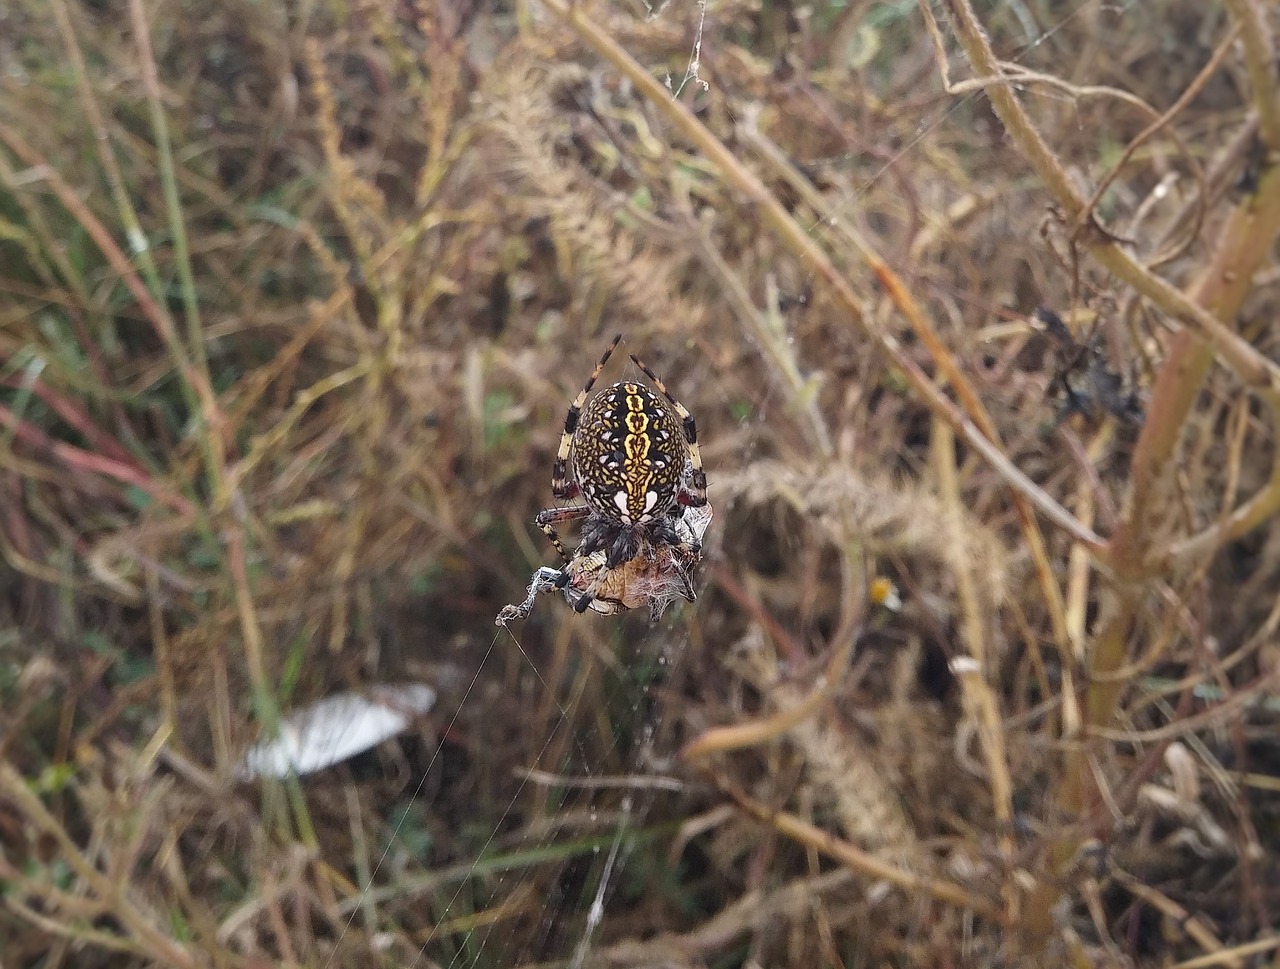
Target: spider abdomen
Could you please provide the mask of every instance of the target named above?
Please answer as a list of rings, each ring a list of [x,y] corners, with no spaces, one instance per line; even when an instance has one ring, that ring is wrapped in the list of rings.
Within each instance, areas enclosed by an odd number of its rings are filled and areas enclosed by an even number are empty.
[[[561,571],[538,569],[525,604],[502,611],[498,620],[525,615],[537,593],[551,587],[564,590],[577,612],[597,608],[597,594],[622,591],[608,597],[618,612],[648,600],[654,622],[675,594],[693,600],[691,578],[701,556],[701,538],[711,517],[695,419],[648,366],[632,353],[631,362],[648,377],[657,391],[638,381],[619,382],[589,399],[592,390],[621,339],[620,333],[607,347],[587,381],[569,406],[552,470],[552,493],[560,500],[582,497],[584,503],[543,509],[534,520],[566,562]],[[572,556],[560,539],[555,526],[574,521],[583,521],[581,543]]]
[[[573,436],[572,472],[584,499],[592,508],[625,526],[647,523],[665,514],[675,504],[686,459],[687,446],[682,426],[670,406],[644,383],[620,382],[600,392],[586,404]]]

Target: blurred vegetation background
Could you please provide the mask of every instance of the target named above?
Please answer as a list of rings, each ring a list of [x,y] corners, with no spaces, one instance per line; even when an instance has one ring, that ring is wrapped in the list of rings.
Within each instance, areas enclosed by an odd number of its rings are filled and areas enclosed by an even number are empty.
[[[0,957],[3,966],[1272,966],[1280,945],[1280,767],[1277,303],[1280,153],[1275,5],[1256,1],[843,3],[275,2],[160,0],[6,0],[0,15]],[[697,417],[714,509],[697,599],[664,618],[577,616],[551,595],[508,632],[492,622],[551,554],[530,519],[551,502],[550,471],[568,403],[617,331]],[[398,681],[430,684],[438,701],[399,741],[302,779],[237,781],[236,765],[259,734],[323,696]],[[616,357],[605,382],[640,375]]]

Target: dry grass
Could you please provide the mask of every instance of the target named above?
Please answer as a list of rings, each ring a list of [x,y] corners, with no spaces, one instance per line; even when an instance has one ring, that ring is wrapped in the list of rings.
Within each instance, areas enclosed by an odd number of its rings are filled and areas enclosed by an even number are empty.
[[[386,966],[1249,965],[1276,958],[1280,841],[1277,648],[1280,373],[1276,343],[1280,162],[1274,7],[1252,0],[1141,4],[900,4],[667,6],[653,19],[619,5],[327,4],[13,1],[0,14],[0,671],[0,959],[4,966]],[[493,638],[493,617],[548,556],[529,520],[544,504],[564,409],[610,335],[619,330],[697,416],[715,511],[699,603],[650,628],[640,615],[579,617],[548,596],[515,634]],[[342,689],[398,679],[430,682],[442,698],[420,730],[337,768],[288,782],[234,783],[236,759],[284,711]],[[892,577],[907,605],[893,614],[867,600],[872,577]],[[1041,304],[1065,319],[1074,348],[1031,324]],[[1060,420],[1064,373],[1092,413]]]

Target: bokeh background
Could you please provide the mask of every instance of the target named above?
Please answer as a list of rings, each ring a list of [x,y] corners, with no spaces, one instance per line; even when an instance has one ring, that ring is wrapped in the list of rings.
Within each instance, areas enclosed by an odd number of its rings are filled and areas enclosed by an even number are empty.
[[[4,966],[505,966],[1271,965],[1280,892],[1275,416],[1222,338],[1187,349],[1187,320],[1098,255],[1110,245],[1189,299],[1229,272],[1239,298],[1201,299],[1259,360],[1276,357],[1275,7],[1252,0],[978,4],[977,17],[1044,143],[1093,214],[1071,212],[1020,150],[956,39],[957,0],[932,11],[911,2],[751,3],[326,2],[7,0],[0,10],[0,954]],[[617,332],[697,417],[714,512],[694,603],[665,615],[576,616],[554,595],[507,631],[492,622],[552,553],[530,519],[551,503],[550,472],[567,405]],[[431,685],[437,704],[394,742],[303,778],[236,780],[243,752],[286,713],[338,692],[404,681]],[[623,55],[664,86],[819,248],[856,296],[852,310],[707,149],[622,71]],[[1099,538],[1094,546],[1016,503],[1024,488],[968,443],[911,381],[904,360],[964,406],[962,380],[988,415],[1006,463]],[[1155,471],[1134,461],[1155,426],[1180,447]],[[1106,558],[1126,526],[1150,554],[1146,564]],[[930,322],[933,343],[902,315],[904,297]],[[640,377],[618,353],[605,380]],[[1215,533],[1253,495],[1248,522]]]

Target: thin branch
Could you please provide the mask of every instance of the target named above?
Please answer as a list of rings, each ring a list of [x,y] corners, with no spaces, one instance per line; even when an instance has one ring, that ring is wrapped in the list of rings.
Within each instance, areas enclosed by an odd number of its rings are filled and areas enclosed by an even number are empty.
[[[1131,140],[1109,171],[1099,182],[1085,208],[1077,217],[1076,236],[1082,231],[1105,193],[1138,148],[1162,129],[1169,127],[1171,136],[1177,137],[1176,132],[1171,126],[1172,119],[1179,113],[1199,94],[1212,78],[1231,49],[1242,28],[1237,24],[1222,41],[1210,59],[1184,91],[1164,113],[1159,115],[1142,131]],[[1182,145],[1179,138],[1179,144],[1193,169],[1199,190],[1198,196],[1203,206],[1205,195],[1205,182],[1199,161]]]
[[[1124,248],[1098,230],[1082,239],[1092,256],[1110,272],[1178,320],[1188,324],[1207,340],[1245,383],[1267,396],[1280,400],[1280,365],[1273,363],[1207,310],[1168,282],[1149,272]],[[997,84],[987,88],[988,97],[1007,132],[1046,188],[1073,222],[1087,210],[1087,202],[1080,194],[1058,158],[1047,145],[1010,87]],[[945,0],[958,37],[976,73],[984,77],[1002,77],[1001,68],[968,0]]]
[[[869,878],[885,881],[902,889],[912,896],[922,894],[972,911],[984,917],[999,921],[1003,918],[1001,909],[989,899],[975,894],[961,885],[898,867],[792,814],[774,809],[753,799],[725,777],[713,777],[716,783],[746,814],[781,834],[837,861]]]
[[[1258,112],[1260,123],[1260,136],[1273,157],[1280,153],[1280,88],[1276,76],[1276,47],[1267,16],[1257,0],[1224,0],[1225,5],[1241,28],[1246,67],[1251,85],[1253,101]]]

